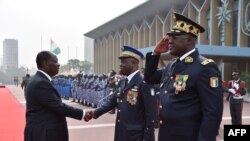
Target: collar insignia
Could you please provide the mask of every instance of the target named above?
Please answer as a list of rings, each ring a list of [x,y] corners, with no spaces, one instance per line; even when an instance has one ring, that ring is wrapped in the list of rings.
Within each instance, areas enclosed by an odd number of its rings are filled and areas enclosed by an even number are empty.
[[[193,62],[193,58],[189,56],[185,58],[185,62],[188,63],[192,63]]]

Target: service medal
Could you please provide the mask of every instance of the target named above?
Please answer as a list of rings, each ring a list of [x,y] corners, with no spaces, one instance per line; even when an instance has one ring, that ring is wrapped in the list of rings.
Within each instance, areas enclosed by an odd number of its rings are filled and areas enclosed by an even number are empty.
[[[138,92],[138,88],[136,85],[135,87],[128,91],[127,97],[127,101],[133,106],[134,105],[137,103]]]
[[[186,82],[188,79],[189,75],[176,75],[174,85],[173,85],[175,88],[175,94],[179,94],[179,92],[184,91],[186,86]]]

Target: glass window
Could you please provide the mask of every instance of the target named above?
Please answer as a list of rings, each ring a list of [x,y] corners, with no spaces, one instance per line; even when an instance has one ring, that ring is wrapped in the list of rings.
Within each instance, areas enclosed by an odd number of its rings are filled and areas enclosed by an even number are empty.
[[[211,22],[210,17],[210,9],[208,9],[206,17],[207,24],[206,31],[206,38],[207,42],[205,43],[209,44],[210,39],[210,35],[209,37],[210,33],[210,23],[211,25],[210,20]]]
[[[238,0],[235,0],[233,4],[232,19],[231,18],[232,22],[231,20],[232,26],[232,41],[231,39],[232,43],[232,46],[237,46],[237,38],[238,34],[237,36],[238,24]]]
[[[248,16],[247,14],[248,20],[248,29],[250,29],[250,7],[248,7],[247,11],[248,9]],[[248,47],[250,47],[250,36],[248,36]],[[250,32],[249,30],[248,34]]]

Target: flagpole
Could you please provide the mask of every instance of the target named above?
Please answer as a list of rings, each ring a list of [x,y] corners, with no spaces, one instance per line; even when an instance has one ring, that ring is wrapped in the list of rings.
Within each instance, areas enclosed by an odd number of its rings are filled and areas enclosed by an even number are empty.
[[[52,51],[52,38],[50,38],[50,51]]]
[[[41,37],[41,52],[42,50],[42,35]]]
[[[67,63],[69,60],[69,45],[68,48],[68,56]]]
[[[77,58],[77,46],[76,48],[76,60]]]

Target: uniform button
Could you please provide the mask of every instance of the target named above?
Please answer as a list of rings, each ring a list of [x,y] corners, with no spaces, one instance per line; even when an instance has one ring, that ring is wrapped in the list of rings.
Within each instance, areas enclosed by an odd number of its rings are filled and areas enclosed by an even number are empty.
[[[120,110],[117,111],[120,112]]]
[[[122,103],[122,100],[120,100],[120,103]]]
[[[166,90],[163,92],[166,94],[169,92]]]
[[[164,123],[162,122],[164,121],[160,120],[160,124]]]
[[[161,110],[162,106],[162,105],[159,106]]]
[[[173,76],[171,76],[170,79],[173,79]]]
[[[120,120],[117,120],[117,122],[120,122]]]
[[[154,120],[152,120],[152,123],[154,123]]]

